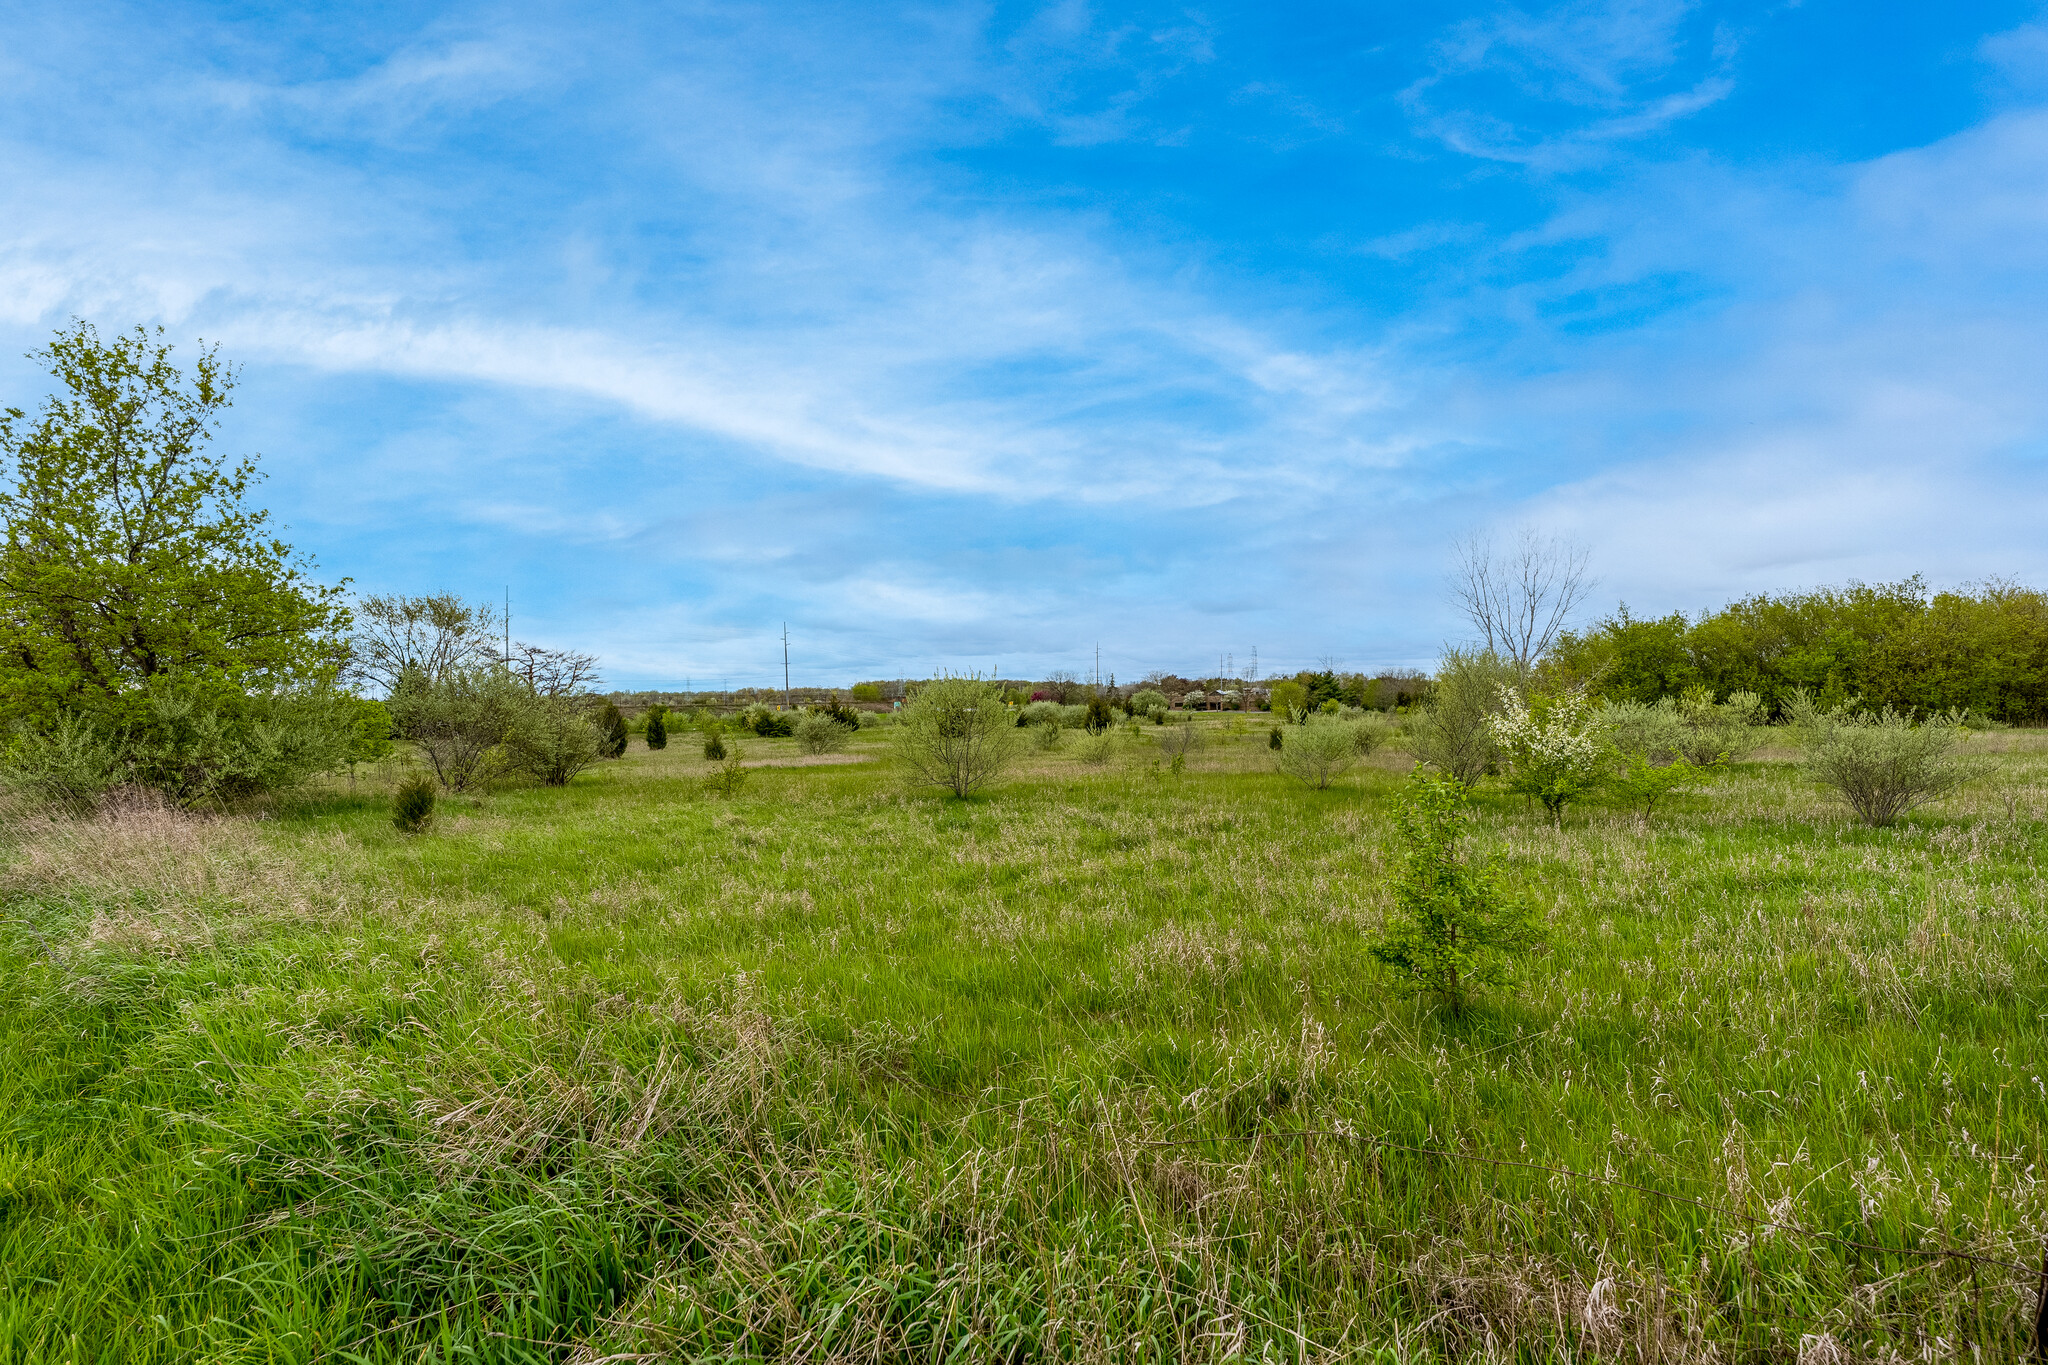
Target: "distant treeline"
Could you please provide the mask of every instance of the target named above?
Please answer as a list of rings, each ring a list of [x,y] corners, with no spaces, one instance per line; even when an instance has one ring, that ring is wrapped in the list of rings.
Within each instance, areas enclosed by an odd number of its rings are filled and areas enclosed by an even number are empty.
[[[1655,619],[1635,618],[1624,606],[1586,631],[1564,635],[1543,662],[1545,670],[1566,683],[1582,683],[1603,699],[1649,701],[1704,686],[1720,698],[1740,689],[1755,692],[1775,711],[1800,687],[1827,703],[1859,698],[1864,705],[1929,713],[1964,708],[1995,720],[2020,724],[2048,721],[2048,595],[1997,580],[1969,589],[1931,594],[1917,575],[1902,582],[1749,597],[1689,621],[1682,613]]]

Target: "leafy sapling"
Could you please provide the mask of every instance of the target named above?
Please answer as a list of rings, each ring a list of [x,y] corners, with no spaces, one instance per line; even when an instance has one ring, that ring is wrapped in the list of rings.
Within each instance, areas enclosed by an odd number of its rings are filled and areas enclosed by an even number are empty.
[[[1595,789],[1602,779],[1602,764],[1608,748],[1597,717],[1590,713],[1583,697],[1575,693],[1556,698],[1540,699],[1534,711],[1518,689],[1502,684],[1498,690],[1499,710],[1485,721],[1509,774],[1509,789],[1541,801],[1554,826],[1561,826],[1565,807]]]
[[[1393,970],[1404,988],[1431,993],[1451,1009],[1461,1009],[1475,988],[1509,982],[1514,959],[1534,951],[1542,941],[1541,923],[1526,903],[1502,887],[1491,870],[1471,866],[1459,856],[1459,845],[1470,817],[1467,792],[1454,778],[1417,773],[1397,812],[1403,866],[1394,886],[1395,909],[1381,937],[1368,948],[1373,957]]]

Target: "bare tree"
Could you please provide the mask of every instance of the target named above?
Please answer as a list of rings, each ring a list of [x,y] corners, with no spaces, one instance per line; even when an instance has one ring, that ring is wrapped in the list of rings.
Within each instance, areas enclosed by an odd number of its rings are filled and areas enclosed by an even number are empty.
[[[374,682],[391,694],[408,669],[416,668],[432,683],[454,671],[496,661],[499,651],[496,635],[501,623],[495,608],[488,603],[472,605],[451,592],[422,596],[370,595],[355,606],[348,672],[353,678]]]
[[[513,676],[522,678],[536,695],[553,698],[574,697],[592,689],[601,679],[597,671],[598,661],[595,656],[562,649],[553,649],[518,641],[505,661]]]
[[[1457,543],[1458,563],[1448,579],[1452,598],[1469,619],[1484,649],[1526,670],[1554,643],[1572,612],[1585,600],[1595,582],[1587,574],[1588,553],[1583,546],[1557,537],[1543,537],[1530,528],[1522,528],[1507,547],[1497,547],[1490,538],[1474,535]]]

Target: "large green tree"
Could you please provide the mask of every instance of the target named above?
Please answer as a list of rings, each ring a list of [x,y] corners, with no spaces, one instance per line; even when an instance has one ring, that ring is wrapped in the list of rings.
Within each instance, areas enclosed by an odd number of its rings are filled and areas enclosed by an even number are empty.
[[[46,719],[62,713],[124,711],[135,698],[171,682],[267,691],[331,678],[342,655],[341,633],[349,623],[339,587],[321,586],[311,576],[312,565],[273,534],[268,513],[247,501],[257,475],[254,456],[233,461],[209,449],[235,384],[235,374],[212,347],[199,351],[188,373],[174,365],[160,328],[102,338],[90,323],[74,322],[31,358],[45,362],[60,386],[32,420],[18,407],[0,412],[0,714]]]

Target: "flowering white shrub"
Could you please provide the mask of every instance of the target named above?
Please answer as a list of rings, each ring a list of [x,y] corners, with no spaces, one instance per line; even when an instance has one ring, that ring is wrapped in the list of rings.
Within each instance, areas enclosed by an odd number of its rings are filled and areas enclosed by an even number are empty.
[[[1499,689],[1500,711],[1487,718],[1487,725],[1509,774],[1509,788],[1541,800],[1554,825],[1561,823],[1564,807],[1598,785],[1609,748],[1602,724],[1581,695],[1574,693],[1543,702],[1540,713],[1534,712],[1519,691],[1503,684]]]

